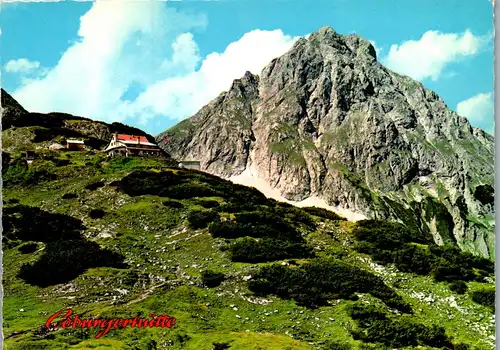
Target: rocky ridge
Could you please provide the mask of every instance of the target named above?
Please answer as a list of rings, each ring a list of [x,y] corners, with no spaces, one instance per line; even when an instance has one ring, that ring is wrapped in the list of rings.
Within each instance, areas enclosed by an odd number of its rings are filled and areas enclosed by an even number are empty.
[[[494,257],[494,222],[493,157],[494,139],[483,131],[472,127],[466,119],[450,110],[438,95],[412,79],[392,72],[377,61],[375,49],[370,42],[356,35],[340,35],[329,27],[323,27],[307,39],[302,38],[284,55],[271,61],[258,76],[248,72],[240,79],[235,79],[229,91],[222,93],[193,116],[157,136],[158,144],[176,159],[200,159],[202,170],[228,178],[250,169],[288,200],[300,201],[313,196],[324,199],[328,204],[361,213],[370,218],[381,218],[399,221],[419,230],[432,233],[437,243],[450,243],[483,256]]]
[[[102,150],[108,145],[113,133],[120,133],[144,136],[150,141],[154,141],[154,137],[137,128],[122,124],[118,122],[108,123],[70,114],[57,112],[45,113],[29,112],[9,94],[1,88],[1,107],[3,138],[3,151],[10,152],[38,149],[45,149],[49,145],[55,143],[63,143],[68,138],[76,138],[85,140],[85,144],[95,150]]]

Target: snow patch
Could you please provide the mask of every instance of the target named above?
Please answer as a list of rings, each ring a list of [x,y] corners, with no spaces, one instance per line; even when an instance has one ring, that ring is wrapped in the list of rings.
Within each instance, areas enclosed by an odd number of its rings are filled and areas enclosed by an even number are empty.
[[[315,196],[310,197],[298,202],[285,199],[278,190],[271,187],[264,179],[260,178],[256,172],[248,168],[241,174],[229,177],[228,180],[234,183],[256,188],[258,190],[264,194],[267,198],[271,198],[278,201],[285,202],[300,207],[314,206],[326,209],[334,212],[350,221],[357,221],[367,219],[364,215],[344,208],[331,206],[327,204],[325,200]]]

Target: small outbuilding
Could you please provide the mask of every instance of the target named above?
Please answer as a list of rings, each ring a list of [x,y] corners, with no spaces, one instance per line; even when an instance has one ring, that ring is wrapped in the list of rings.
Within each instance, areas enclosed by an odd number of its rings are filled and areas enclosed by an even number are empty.
[[[201,169],[200,162],[201,161],[182,161],[177,165],[181,168],[185,168],[199,170]]]
[[[82,150],[85,148],[85,145],[83,140],[69,139],[66,142],[66,148],[69,150],[81,151]]]

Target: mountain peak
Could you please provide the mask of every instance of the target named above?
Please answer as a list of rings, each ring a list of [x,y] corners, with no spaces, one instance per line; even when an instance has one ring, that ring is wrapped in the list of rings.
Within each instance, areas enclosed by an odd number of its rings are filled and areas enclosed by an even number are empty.
[[[253,74],[249,71],[246,71],[243,77],[233,80],[230,90],[229,89],[228,94],[234,97],[247,98],[251,96],[254,96],[258,95],[258,89],[259,77]]]
[[[325,45],[337,49],[342,53],[346,53],[345,49],[348,48],[348,52],[356,54],[356,56],[365,56],[371,59],[377,59],[375,48],[370,41],[357,34],[350,34],[346,35],[338,34],[334,29],[329,26],[325,26],[311,34],[307,40],[312,43],[316,43],[321,45]]]
[[[326,43],[330,43],[335,41],[339,41],[340,40],[342,36],[338,34],[337,33],[334,29],[329,26],[324,26],[319,29],[311,34],[308,39],[309,41],[313,41]]]
[[[28,113],[15,99],[2,88],[0,91],[0,96],[1,102],[0,106],[2,121],[2,128],[4,129],[8,128],[12,125],[17,123],[25,117]]]
[[[18,110],[18,112],[22,114],[27,112],[26,111],[9,93],[7,93],[2,87],[0,90],[1,101],[1,105],[2,109],[13,109]]]
[[[315,32],[312,34],[321,35],[325,35],[325,36],[329,35],[333,35],[337,34],[335,30],[332,27],[328,26],[323,26]]]
[[[285,54],[273,60],[264,68],[259,77],[247,73],[235,81],[229,92],[222,93],[215,103],[207,105],[190,119],[168,131],[174,141],[159,145],[176,158],[191,158],[200,160],[202,169],[226,177],[237,176],[247,170],[263,179],[285,199],[298,202],[318,197],[328,204],[371,217],[407,220],[406,208],[412,208],[413,225],[418,229],[433,233],[437,241],[453,243],[461,247],[478,247],[469,249],[484,256],[494,255],[492,220],[486,219],[494,212],[491,203],[483,205],[474,198],[478,184],[493,184],[493,140],[474,132],[469,123],[448,108],[438,96],[412,79],[392,72],[376,62],[375,48],[369,41],[356,34],[341,35],[329,27],[322,27],[307,39],[302,38]],[[471,213],[478,213],[486,224],[480,228],[470,226],[466,218]],[[440,229],[436,231],[432,219],[438,213],[443,213]],[[425,226],[418,224],[424,214],[427,219]],[[390,198],[384,195],[389,192],[396,195]]]

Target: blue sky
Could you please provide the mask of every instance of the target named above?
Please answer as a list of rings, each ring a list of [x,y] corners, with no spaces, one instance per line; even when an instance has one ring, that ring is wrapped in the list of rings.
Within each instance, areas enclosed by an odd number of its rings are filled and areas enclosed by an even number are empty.
[[[356,33],[374,42],[381,62],[397,72],[411,76],[439,94],[450,108],[469,118],[472,124],[493,133],[493,28],[492,5],[488,0],[423,0],[408,2],[397,0],[332,0],[318,1],[294,0],[244,0],[167,2],[110,0],[95,2],[3,3],[0,12],[2,86],[29,110],[44,112],[61,111],[107,121],[119,121],[142,128],[155,135],[192,114],[230,86],[232,79],[239,78],[247,69],[257,74],[273,58],[285,53],[297,39],[328,24],[341,34]]]

